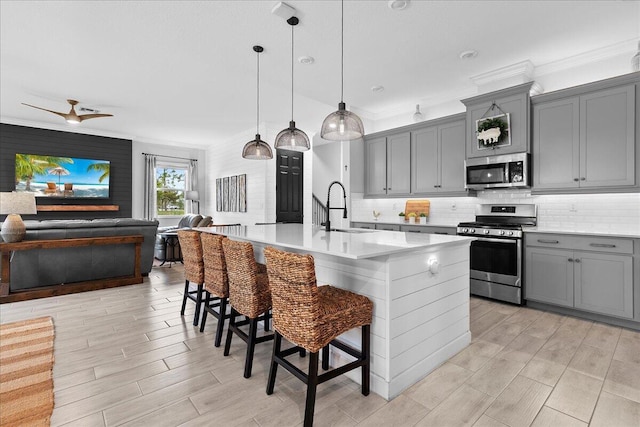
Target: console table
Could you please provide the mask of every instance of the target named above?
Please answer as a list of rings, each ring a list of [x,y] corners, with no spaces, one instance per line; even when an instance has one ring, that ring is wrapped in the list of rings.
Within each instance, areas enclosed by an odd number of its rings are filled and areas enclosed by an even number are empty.
[[[0,280],[0,304],[4,303],[72,293],[139,283],[143,282],[140,265],[141,255],[141,246],[144,239],[143,235],[131,235],[129,236],[113,236],[107,237],[77,238],[46,240],[32,240],[10,243],[0,241],[1,266],[2,270]],[[29,289],[24,291],[10,292],[11,256],[12,252],[36,249],[50,249],[104,245],[114,245],[117,244],[135,244],[135,250],[134,271],[132,275],[101,279]]]
[[[160,265],[161,266],[168,262],[170,268],[172,263],[177,262],[183,262],[181,249],[178,237],[177,231],[169,231],[165,232],[159,233],[164,239],[165,256]],[[176,250],[178,254],[176,258],[176,256]],[[169,256],[169,250],[171,251]]]

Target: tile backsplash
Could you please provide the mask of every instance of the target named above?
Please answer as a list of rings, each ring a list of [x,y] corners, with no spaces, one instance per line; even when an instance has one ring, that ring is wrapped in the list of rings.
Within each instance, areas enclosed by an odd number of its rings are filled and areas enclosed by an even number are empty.
[[[431,205],[428,223],[454,226],[463,221],[471,221],[475,219],[475,209],[477,204],[499,203],[519,203],[536,204],[538,208],[538,223],[539,227],[575,230],[594,228],[604,231],[615,231],[623,229],[640,230],[640,193],[577,194],[565,195],[532,195],[530,190],[488,190],[478,192],[477,197],[439,197],[429,198]],[[378,221],[389,222],[398,222],[398,212],[404,211],[406,199],[364,199],[362,193],[351,193],[351,208],[352,221],[370,222],[374,220],[373,210],[381,211],[381,215]]]

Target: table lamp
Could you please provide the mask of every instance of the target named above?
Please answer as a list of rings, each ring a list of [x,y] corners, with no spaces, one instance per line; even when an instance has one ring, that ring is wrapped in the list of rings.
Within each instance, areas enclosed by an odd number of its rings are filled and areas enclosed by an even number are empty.
[[[192,204],[192,207],[194,202],[198,204],[198,209],[197,213],[199,214],[199,195],[198,191],[193,190],[191,191],[186,191],[185,194],[185,200],[190,200]]]
[[[0,215],[6,214],[8,215],[4,221],[1,228],[0,235],[4,242],[18,242],[24,239],[26,232],[26,228],[20,214],[27,214],[32,215],[37,214],[35,195],[31,193],[5,192],[0,192]]]

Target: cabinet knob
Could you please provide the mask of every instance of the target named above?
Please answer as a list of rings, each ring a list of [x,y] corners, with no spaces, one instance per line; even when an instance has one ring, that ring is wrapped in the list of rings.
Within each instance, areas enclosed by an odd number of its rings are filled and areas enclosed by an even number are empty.
[[[580,263],[582,261],[579,259],[575,259],[576,264],[577,263]]]
[[[388,190],[392,190],[392,188],[390,187],[388,188],[386,189]]]
[[[569,257],[568,262],[574,262],[574,261],[571,257],[570,259]]]
[[[574,178],[573,180],[576,182],[580,181],[579,180],[579,178]]]
[[[581,181],[585,181],[586,179],[586,177],[581,177],[580,179]]]

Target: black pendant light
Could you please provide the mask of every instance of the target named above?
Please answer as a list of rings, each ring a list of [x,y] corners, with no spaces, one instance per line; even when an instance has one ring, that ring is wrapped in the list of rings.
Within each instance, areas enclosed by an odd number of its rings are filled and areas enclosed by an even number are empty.
[[[289,127],[279,132],[275,139],[274,147],[277,149],[283,149],[295,151],[306,151],[310,149],[310,142],[308,136],[301,130],[297,128],[293,119],[294,89],[293,81],[294,73],[294,27],[299,23],[299,19],[296,17],[290,17],[287,21],[291,27],[291,95],[291,111],[292,117],[289,123]]]
[[[364,135],[364,127],[360,118],[355,114],[346,110],[346,106],[343,100],[344,76],[344,0],[342,0],[341,7],[341,13],[342,17],[341,26],[341,100],[337,110],[325,118],[321,128],[321,138],[334,141],[345,141],[359,139]]]
[[[243,149],[242,157],[248,159],[267,160],[273,158],[272,150],[268,143],[262,141],[259,132],[259,77],[260,73],[259,68],[259,59],[260,53],[264,50],[262,46],[257,45],[252,48],[257,54],[257,123],[255,139],[246,143]]]

